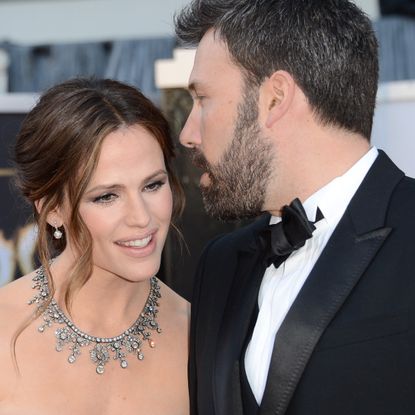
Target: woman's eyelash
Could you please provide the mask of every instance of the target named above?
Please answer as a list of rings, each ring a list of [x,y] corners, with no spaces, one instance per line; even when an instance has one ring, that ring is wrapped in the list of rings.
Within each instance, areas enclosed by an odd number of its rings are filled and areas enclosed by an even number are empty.
[[[113,193],[107,193],[102,195],[101,195],[94,198],[93,201],[95,203],[110,203],[118,196]]]
[[[153,182],[145,186],[145,189],[151,192],[151,191],[155,191],[162,187],[166,182],[165,180],[160,180]]]
[[[117,197],[118,199],[118,195],[114,193],[106,193],[101,195],[100,195],[93,198],[92,201],[94,203],[100,203],[102,204],[109,203],[113,202]],[[144,190],[150,192],[154,192],[161,188],[166,182],[168,180],[158,180],[147,184],[144,188]]]

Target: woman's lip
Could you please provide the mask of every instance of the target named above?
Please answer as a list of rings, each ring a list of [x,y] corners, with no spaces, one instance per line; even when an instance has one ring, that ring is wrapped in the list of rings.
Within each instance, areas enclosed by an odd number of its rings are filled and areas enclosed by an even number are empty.
[[[154,234],[148,244],[144,247],[129,246],[123,245],[116,243],[116,245],[121,251],[129,256],[137,258],[144,257],[151,255],[155,250],[157,246],[157,242],[156,237]]]
[[[140,236],[135,235],[135,236],[125,238],[115,241],[116,244],[122,244],[135,241],[141,241],[151,236],[152,237],[154,237],[156,230],[152,230],[154,231],[149,232],[144,235]]]
[[[128,247],[143,248],[149,244],[153,236],[151,235],[147,237],[142,239],[135,239],[127,241],[117,242],[118,245]]]

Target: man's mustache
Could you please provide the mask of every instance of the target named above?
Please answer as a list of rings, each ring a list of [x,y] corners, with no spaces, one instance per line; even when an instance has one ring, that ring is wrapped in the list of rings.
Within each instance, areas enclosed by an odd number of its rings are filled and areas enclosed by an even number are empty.
[[[206,172],[211,172],[211,167],[209,163],[204,156],[200,150],[196,149],[192,148],[194,149],[189,149],[189,155],[193,164],[197,167],[201,169]]]

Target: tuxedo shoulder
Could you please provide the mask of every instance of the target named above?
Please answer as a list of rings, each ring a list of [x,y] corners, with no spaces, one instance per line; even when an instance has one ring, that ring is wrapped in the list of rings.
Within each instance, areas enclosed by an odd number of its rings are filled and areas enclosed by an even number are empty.
[[[220,235],[209,242],[204,251],[217,251],[228,254],[236,250],[243,248],[247,248],[255,242],[258,232],[263,229],[268,225],[270,218],[270,214],[264,214],[249,224],[235,230],[229,233]]]
[[[194,288],[192,300],[192,315],[197,315],[196,309],[200,309],[199,305],[204,304],[203,308],[208,311],[213,303],[217,304],[218,298],[224,299],[231,288],[232,282],[239,274],[240,268],[241,264],[251,263],[255,259],[258,252],[256,241],[258,232],[265,228],[269,223],[270,215],[264,215],[253,222],[234,231],[227,234],[221,235],[209,242],[205,248],[199,261],[194,281]]]
[[[391,202],[390,209],[395,212],[399,215],[406,215],[407,220],[412,217],[415,218],[413,214],[415,207],[415,179],[405,176],[400,182],[396,188],[391,198]]]
[[[404,176],[398,187],[399,191],[404,193],[408,193],[413,196],[412,197],[412,201],[414,201],[415,199],[415,178],[410,177],[408,176]]]

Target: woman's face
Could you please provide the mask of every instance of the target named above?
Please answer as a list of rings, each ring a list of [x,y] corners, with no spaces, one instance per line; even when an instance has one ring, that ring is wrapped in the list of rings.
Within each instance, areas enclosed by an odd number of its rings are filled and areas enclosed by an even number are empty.
[[[114,274],[130,281],[141,281],[155,275],[159,269],[162,251],[170,224],[172,209],[172,194],[161,148],[156,140],[149,132],[138,124],[127,128],[122,128],[110,134],[104,139],[97,167],[92,177],[81,202],[79,212],[91,234],[93,242],[93,253],[94,273]]]

